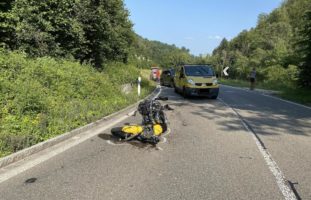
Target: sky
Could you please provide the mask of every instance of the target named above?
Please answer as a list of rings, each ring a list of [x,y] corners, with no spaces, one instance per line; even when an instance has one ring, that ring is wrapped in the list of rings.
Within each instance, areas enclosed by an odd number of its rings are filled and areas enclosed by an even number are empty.
[[[165,43],[174,44],[179,47],[183,46],[189,49],[191,53],[195,55],[212,53],[213,49],[218,46],[220,42],[224,37],[230,40],[245,29],[249,29],[256,26],[258,15],[262,13],[269,13],[281,4],[283,0],[125,0],[125,4],[130,13],[130,18],[134,25],[134,31],[143,37],[152,40],[157,40]]]

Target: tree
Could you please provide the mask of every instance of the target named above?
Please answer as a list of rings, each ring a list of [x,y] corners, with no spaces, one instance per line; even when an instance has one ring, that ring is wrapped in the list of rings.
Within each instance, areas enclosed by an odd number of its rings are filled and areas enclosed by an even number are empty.
[[[0,2],[0,48],[1,46],[13,49],[15,48],[15,20],[14,15],[10,12],[12,8],[12,4],[14,0],[2,0],[4,1]]]
[[[27,0],[15,0],[11,14],[17,18],[16,33],[18,47],[34,57],[40,56],[73,57],[82,61],[91,62],[98,68],[102,67],[103,62],[114,61],[121,61],[126,62],[128,57],[130,47],[133,42],[133,36],[132,25],[128,18],[128,12],[124,7],[123,0],[51,0],[47,1]]]
[[[75,55],[75,50],[79,48],[79,45],[83,39],[83,32],[81,32],[81,25],[77,23],[75,16],[77,12],[75,1],[73,0],[51,0],[47,1],[25,0],[16,0],[11,13],[18,19],[16,30],[17,41],[19,48],[27,52],[31,56],[63,56],[67,54]]]
[[[305,14],[303,23],[303,27],[301,31],[301,35],[302,37],[300,42],[298,43],[301,55],[301,60],[302,62],[300,66],[299,65],[300,70],[299,77],[299,82],[301,86],[311,88],[311,10],[307,10]]]
[[[80,59],[85,60],[90,60],[98,67],[100,67],[102,63],[111,60],[115,60],[126,62],[128,58],[130,46],[132,45],[134,38],[132,28],[132,24],[128,18],[129,14],[125,8],[122,0],[81,0],[79,4],[79,10],[78,19],[83,25],[83,30],[87,41],[84,45],[89,51]]]

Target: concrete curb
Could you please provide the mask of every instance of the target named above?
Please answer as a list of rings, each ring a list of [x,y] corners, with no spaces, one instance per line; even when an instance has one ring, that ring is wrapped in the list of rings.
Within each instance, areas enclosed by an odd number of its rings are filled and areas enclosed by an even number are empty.
[[[23,159],[47,148],[55,145],[81,133],[89,130],[97,126],[103,122],[137,106],[140,102],[155,95],[159,90],[158,86],[152,93],[143,99],[121,110],[109,115],[102,118],[96,121],[68,132],[65,133],[50,139],[27,148],[7,156],[0,159],[0,169],[8,165]]]

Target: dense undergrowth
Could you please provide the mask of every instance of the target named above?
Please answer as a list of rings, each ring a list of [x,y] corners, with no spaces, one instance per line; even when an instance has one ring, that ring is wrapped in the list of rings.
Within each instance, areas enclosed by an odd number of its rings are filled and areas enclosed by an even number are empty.
[[[138,69],[134,66],[116,63],[106,64],[103,71],[99,72],[90,65],[77,62],[46,57],[34,59],[28,57],[22,53],[12,52],[0,50],[0,157],[7,155],[73,129],[91,122],[116,111],[138,100],[135,88],[136,84],[133,84],[133,89],[128,95],[121,92],[122,85],[128,83],[135,83],[139,73]],[[154,86],[150,85],[149,81],[144,80],[142,84],[142,97],[145,96],[153,90]]]

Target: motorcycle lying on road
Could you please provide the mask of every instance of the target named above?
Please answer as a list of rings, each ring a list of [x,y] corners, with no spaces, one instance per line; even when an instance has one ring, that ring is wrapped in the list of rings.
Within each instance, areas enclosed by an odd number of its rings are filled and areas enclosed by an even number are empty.
[[[122,127],[116,127],[110,130],[113,135],[123,140],[128,141],[133,139],[137,139],[141,141],[153,144],[157,144],[160,140],[160,136],[167,130],[168,126],[168,121],[164,110],[174,110],[168,105],[162,106],[159,100],[165,101],[169,99],[166,97],[156,97],[158,98],[148,99],[143,101],[138,105],[138,109],[135,111],[134,116],[136,115],[137,111],[141,114],[142,118],[142,125],[134,124],[130,125],[126,125]]]

